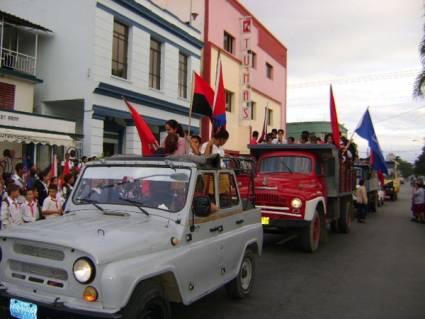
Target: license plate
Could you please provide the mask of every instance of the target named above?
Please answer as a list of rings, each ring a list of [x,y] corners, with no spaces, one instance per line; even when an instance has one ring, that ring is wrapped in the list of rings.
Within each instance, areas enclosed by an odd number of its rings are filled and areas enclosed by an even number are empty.
[[[10,299],[10,308],[9,306],[11,316],[18,319],[37,319],[37,305],[15,299]]]
[[[269,225],[270,219],[269,217],[261,217],[261,221],[262,225]]]

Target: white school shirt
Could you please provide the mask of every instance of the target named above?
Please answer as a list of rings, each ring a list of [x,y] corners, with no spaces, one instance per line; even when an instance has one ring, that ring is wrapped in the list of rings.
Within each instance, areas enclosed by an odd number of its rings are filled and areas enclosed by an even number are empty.
[[[25,201],[22,205],[23,214],[23,218],[24,222],[34,222],[39,219],[39,208],[37,202],[33,200],[32,202]]]
[[[212,150],[212,154],[219,154],[221,158],[225,156],[225,152],[223,147],[221,146],[219,147],[214,144],[213,143]],[[208,142],[206,142],[202,144],[200,151],[201,154],[205,154],[206,149],[208,144]]]
[[[8,196],[6,199],[7,203],[2,203],[1,212],[2,229],[6,229],[10,227],[12,225],[19,225],[23,223],[23,217],[21,204],[19,203],[17,199],[13,200]]]
[[[49,218],[56,217],[60,216],[59,211],[61,210],[63,203],[63,202],[62,198],[60,198],[52,199],[49,195],[44,201],[43,203],[42,212],[49,211],[57,211],[58,213],[56,214],[46,215],[45,218]]]

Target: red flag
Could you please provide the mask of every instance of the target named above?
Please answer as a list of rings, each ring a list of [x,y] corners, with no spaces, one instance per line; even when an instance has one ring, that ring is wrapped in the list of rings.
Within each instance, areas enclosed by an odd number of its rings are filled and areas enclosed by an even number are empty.
[[[266,140],[267,130],[268,123],[268,119],[269,111],[268,113],[268,108],[266,105],[265,109],[265,113],[263,126],[262,133],[258,141],[258,143],[261,143]]]
[[[214,100],[214,91],[207,82],[202,79],[199,75],[195,73],[194,93],[193,97],[192,106],[192,112],[206,116],[211,117]]]
[[[226,99],[224,85],[223,75],[221,62],[220,60],[219,65],[218,76],[218,81],[217,85],[214,99],[213,122],[215,128],[223,128],[226,124]]]
[[[134,122],[137,129],[142,146],[142,156],[151,155],[154,153],[153,144],[157,144],[157,141],[155,137],[149,127],[146,123],[143,118],[131,104],[124,98],[126,104],[129,109]]]
[[[340,140],[341,142],[340,136],[340,132],[338,119],[337,115],[336,106],[333,94],[332,86],[330,86],[330,109],[331,125],[333,137],[333,139],[338,150],[340,147]]]

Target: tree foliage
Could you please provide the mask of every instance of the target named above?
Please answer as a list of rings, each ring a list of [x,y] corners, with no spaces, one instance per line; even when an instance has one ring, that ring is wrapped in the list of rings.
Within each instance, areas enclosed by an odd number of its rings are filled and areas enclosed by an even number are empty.
[[[414,173],[414,166],[413,164],[409,162],[404,160],[398,156],[397,155],[396,160],[399,164],[399,169],[403,177],[407,177],[413,175]]]
[[[422,149],[422,153],[421,153],[415,162],[415,164],[414,171],[416,175],[425,175],[425,145]]]

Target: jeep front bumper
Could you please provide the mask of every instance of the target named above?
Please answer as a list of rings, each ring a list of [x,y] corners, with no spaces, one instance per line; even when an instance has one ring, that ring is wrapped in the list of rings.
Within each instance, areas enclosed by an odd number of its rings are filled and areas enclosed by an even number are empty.
[[[55,305],[56,304],[48,304],[42,303],[24,298],[12,296],[4,290],[0,290],[0,305],[1,309],[0,316],[2,318],[6,318],[10,317],[9,310],[10,299],[14,298],[37,305],[38,309],[37,318],[67,318],[71,319],[82,318],[117,319],[122,318],[121,314],[117,313],[113,314],[97,312],[89,311],[82,310],[69,308],[59,303]]]

